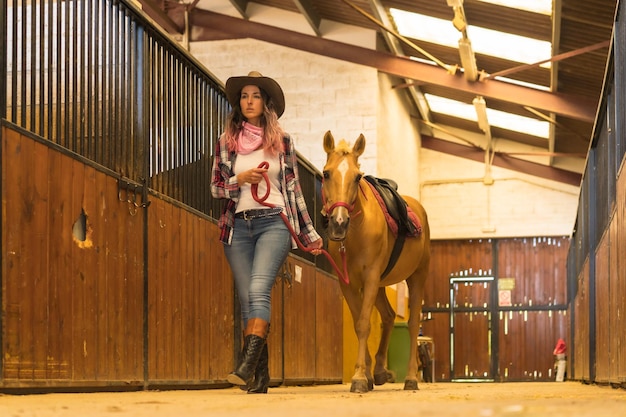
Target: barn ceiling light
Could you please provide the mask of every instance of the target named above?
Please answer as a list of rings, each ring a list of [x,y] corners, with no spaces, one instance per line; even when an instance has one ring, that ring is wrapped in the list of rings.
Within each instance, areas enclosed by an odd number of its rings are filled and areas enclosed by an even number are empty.
[[[548,139],[550,131],[550,123],[546,121],[538,120],[534,118],[526,117],[493,109],[487,108],[485,110],[490,128],[497,127],[538,137]],[[477,114],[474,105],[426,93],[425,96],[432,112],[458,117],[466,120],[477,121]]]
[[[493,56],[519,63],[533,64],[550,58],[552,51],[550,42],[530,38],[476,26],[468,25],[467,30],[471,32],[472,46],[475,53]],[[450,29],[450,20],[446,20],[423,15],[398,9],[390,8],[390,12],[399,33],[403,36],[421,41],[447,46],[456,49],[458,45],[458,31]],[[549,67],[549,63],[542,66]]]

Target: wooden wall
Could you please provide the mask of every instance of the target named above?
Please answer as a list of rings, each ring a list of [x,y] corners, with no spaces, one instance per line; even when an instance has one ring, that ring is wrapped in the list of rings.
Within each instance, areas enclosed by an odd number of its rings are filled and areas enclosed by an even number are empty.
[[[224,379],[234,366],[240,335],[236,335],[236,316],[233,282],[214,221],[186,207],[149,191],[149,206],[141,207],[141,197],[125,190],[134,186],[117,180],[118,176],[57,146],[15,128],[2,127],[2,324],[0,336],[0,390],[139,389],[150,387],[213,387],[230,386]],[[270,339],[270,369],[273,383],[340,383],[342,379],[342,299],[337,279],[292,254],[285,265],[294,282],[276,280]],[[85,235],[74,225],[84,212]]]
[[[581,185],[576,222],[572,235],[572,245],[568,262],[571,297],[573,346],[568,365],[571,372],[567,374],[572,380],[626,387],[626,323],[624,316],[626,309],[626,286],[623,282],[626,275],[626,263],[624,256],[626,249],[626,120],[623,109],[626,95],[626,73],[623,66],[626,61],[626,3],[618,2],[602,95],[599,102],[594,130]]]
[[[601,383],[620,385],[626,384],[626,343],[623,336],[626,332],[626,321],[623,316],[626,309],[626,286],[622,281],[626,276],[626,263],[623,256],[626,246],[626,175],[622,168],[616,182],[616,198],[609,224],[602,234],[594,254],[595,267],[593,276],[594,293],[590,292],[591,279],[590,258],[586,259],[583,269],[578,278],[578,287],[575,299],[575,330],[576,354],[573,359],[574,373],[576,379]],[[596,330],[590,325],[593,321]]]

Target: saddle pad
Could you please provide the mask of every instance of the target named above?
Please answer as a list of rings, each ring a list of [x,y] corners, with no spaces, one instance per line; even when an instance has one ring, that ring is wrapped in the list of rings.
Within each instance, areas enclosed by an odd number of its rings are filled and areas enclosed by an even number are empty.
[[[366,181],[370,187],[384,213],[387,223],[393,234],[397,237],[400,230],[405,236],[412,237],[418,236],[421,232],[421,223],[418,217],[397,192],[396,190],[392,189],[387,181],[370,176],[365,176]]]

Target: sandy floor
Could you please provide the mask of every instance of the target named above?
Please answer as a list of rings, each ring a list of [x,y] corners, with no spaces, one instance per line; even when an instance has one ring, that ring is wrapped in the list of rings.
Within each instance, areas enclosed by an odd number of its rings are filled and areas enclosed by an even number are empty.
[[[0,417],[45,417],[54,416],[77,417],[118,416],[153,417],[240,416],[260,417],[325,416],[368,417],[405,416],[476,416],[480,417],[503,416],[547,416],[551,417],[600,416],[626,417],[626,390],[605,386],[587,385],[576,382],[543,382],[539,383],[421,383],[419,391],[402,391],[402,384],[388,384],[366,394],[350,394],[348,385],[332,385],[305,387],[285,387],[271,388],[268,395],[249,395],[236,388],[188,391],[151,391],[115,393],[16,395],[0,395]]]

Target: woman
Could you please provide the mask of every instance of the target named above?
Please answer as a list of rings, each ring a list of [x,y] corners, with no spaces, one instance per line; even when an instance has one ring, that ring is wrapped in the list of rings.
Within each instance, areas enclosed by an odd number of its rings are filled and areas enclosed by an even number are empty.
[[[238,367],[226,378],[230,383],[248,387],[248,393],[266,393],[269,385],[268,353],[266,340],[270,325],[271,307],[271,293],[274,281],[290,250],[298,247],[280,213],[284,213],[300,241],[315,255],[319,254],[324,242],[314,228],[303,197],[298,174],[296,153],[290,136],[283,131],[278,121],[285,108],[283,91],[276,81],[253,71],[246,76],[232,77],[227,80],[225,88],[232,110],[228,116],[226,127],[217,144],[212,173],[211,190],[213,197],[228,199],[218,223],[226,257],[230,265],[241,305],[244,333],[244,344]],[[259,188],[256,194],[252,193],[254,183]],[[259,199],[268,194],[264,205]]]

